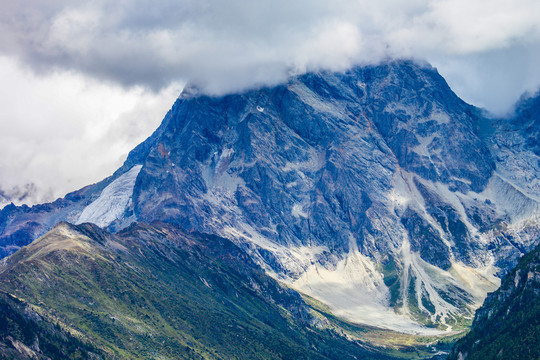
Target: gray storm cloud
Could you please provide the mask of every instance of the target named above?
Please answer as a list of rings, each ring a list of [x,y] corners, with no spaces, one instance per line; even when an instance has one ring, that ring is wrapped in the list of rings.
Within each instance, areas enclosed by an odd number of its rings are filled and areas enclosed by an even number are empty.
[[[412,57],[426,59],[454,74],[456,66],[462,64],[470,83],[463,86],[465,95],[496,111],[502,111],[498,93],[494,102],[489,100],[491,86],[467,88],[476,81],[499,78],[509,86],[506,107],[527,87],[537,86],[540,81],[540,72],[529,68],[540,59],[539,51],[528,50],[540,48],[540,2],[536,0],[381,0],[377,1],[263,0],[147,1],[49,1],[29,0],[1,2],[0,11],[0,49],[7,55],[16,56],[37,72],[58,68],[77,71],[125,86],[142,85],[157,91],[173,81],[191,82],[209,94],[221,94],[263,84],[271,84],[284,80],[289,74],[320,68],[339,70],[355,64],[374,63],[388,57]],[[516,84],[525,71],[527,79],[534,79],[537,84]],[[507,49],[514,49],[514,60],[499,54]],[[519,69],[512,69],[513,63],[521,65]]]

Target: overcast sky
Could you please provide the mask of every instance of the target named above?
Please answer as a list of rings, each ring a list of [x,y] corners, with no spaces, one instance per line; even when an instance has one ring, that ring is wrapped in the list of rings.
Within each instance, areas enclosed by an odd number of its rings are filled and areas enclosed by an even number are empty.
[[[13,195],[31,190],[26,202],[47,201],[109,175],[122,163],[128,151],[154,130],[186,82],[194,83],[208,94],[222,94],[260,85],[281,82],[290,74],[319,69],[342,70],[356,64],[375,63],[389,57],[424,59],[436,66],[457,94],[467,101],[499,115],[509,111],[522,92],[537,90],[540,83],[540,0],[534,0],[270,0],[187,0],[147,1],[5,0],[0,2],[0,152],[0,191]]]

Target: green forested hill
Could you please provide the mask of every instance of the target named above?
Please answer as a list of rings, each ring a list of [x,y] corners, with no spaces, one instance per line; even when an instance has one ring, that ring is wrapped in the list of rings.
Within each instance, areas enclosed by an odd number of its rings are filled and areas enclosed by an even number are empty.
[[[477,311],[471,332],[457,343],[448,359],[485,360],[495,359],[508,360],[540,360],[540,245],[531,252],[521,258],[516,267],[504,277],[501,287],[493,293],[489,294],[482,307]]]

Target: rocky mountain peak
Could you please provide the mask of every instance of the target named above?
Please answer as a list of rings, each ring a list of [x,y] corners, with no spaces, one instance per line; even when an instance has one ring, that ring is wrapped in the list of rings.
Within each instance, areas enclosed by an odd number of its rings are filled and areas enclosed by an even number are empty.
[[[478,130],[487,121],[479,110],[461,101],[434,68],[416,62],[401,60],[334,73],[320,72],[296,76],[282,84],[219,97],[204,96],[188,87],[166,116],[157,131],[130,153],[126,162],[112,177],[49,205],[27,209],[16,208],[0,211],[1,242],[15,247],[22,243],[21,236],[34,237],[61,220],[76,222],[90,221],[116,232],[135,222],[170,222],[188,230],[218,235],[233,240],[272,276],[329,305],[336,314],[354,321],[406,331],[428,331],[416,322],[449,329],[471,313],[498,284],[497,274],[513,265],[518,255],[532,247],[539,235],[539,202],[531,180],[539,170],[538,157],[524,140],[505,144],[504,127],[495,122],[489,136]],[[528,161],[518,162],[522,152]]]

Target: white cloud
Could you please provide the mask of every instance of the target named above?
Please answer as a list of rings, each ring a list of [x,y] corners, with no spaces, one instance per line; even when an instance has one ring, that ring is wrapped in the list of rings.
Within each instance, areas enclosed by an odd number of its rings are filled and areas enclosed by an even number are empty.
[[[71,69],[96,77],[115,81],[125,86],[142,85],[157,90],[176,80],[194,82],[208,92],[217,93],[232,91],[285,77],[292,68],[338,68],[354,63],[375,62],[389,55],[437,59],[443,57],[464,57],[521,46],[536,47],[540,44],[540,3],[536,0],[380,0],[376,2],[367,0],[329,2],[313,0],[262,0],[255,2],[244,0],[211,0],[199,1],[189,0],[112,2],[103,0],[90,2],[56,1],[46,2],[30,0],[23,6],[16,2],[7,2],[0,6],[0,46],[6,54],[17,56],[38,71],[55,67]]]
[[[149,135],[158,125],[180,91],[180,85],[174,84],[156,94],[139,88],[126,90],[117,85],[103,84],[74,73],[64,72],[53,73],[45,77],[38,77],[27,71],[8,58],[0,58],[0,77],[6,86],[0,86],[0,97],[3,103],[0,122],[0,188],[16,197],[29,193],[23,202],[32,203],[52,200],[69,192],[110,175],[125,159],[129,150]]]

